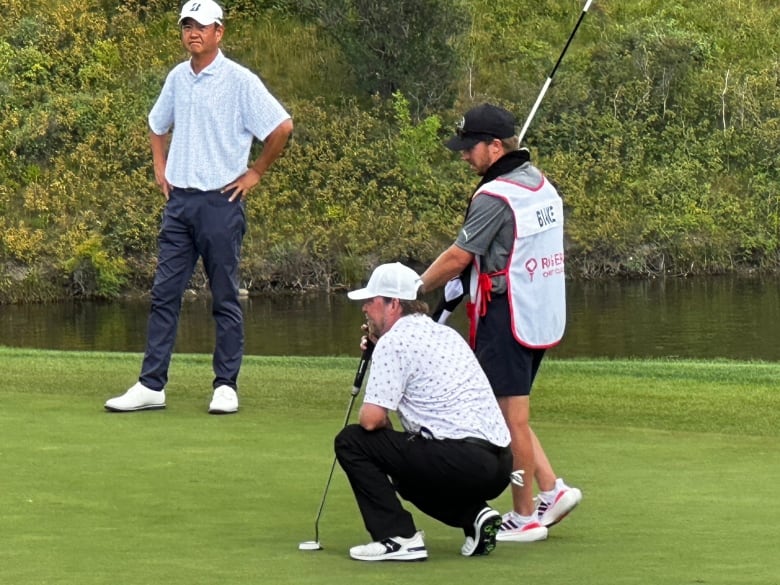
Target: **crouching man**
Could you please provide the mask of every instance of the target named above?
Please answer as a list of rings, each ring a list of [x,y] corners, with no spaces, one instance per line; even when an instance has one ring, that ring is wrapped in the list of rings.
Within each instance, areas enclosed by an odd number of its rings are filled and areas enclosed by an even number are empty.
[[[487,504],[508,486],[512,465],[509,432],[487,379],[468,345],[456,330],[430,320],[426,303],[417,300],[420,277],[411,269],[399,263],[377,266],[365,288],[347,293],[350,299],[363,301],[362,308],[368,323],[368,338],[376,344],[358,424],[348,425],[335,438],[335,453],[350,482],[366,528],[374,542],[349,549],[351,558],[364,561],[419,561],[427,558],[423,532],[418,530],[410,513],[402,507],[398,495],[440,522],[463,530],[466,539],[460,550],[464,556],[488,555],[496,546],[496,533],[501,525],[501,515]],[[388,414],[395,411],[404,430],[393,430]]]

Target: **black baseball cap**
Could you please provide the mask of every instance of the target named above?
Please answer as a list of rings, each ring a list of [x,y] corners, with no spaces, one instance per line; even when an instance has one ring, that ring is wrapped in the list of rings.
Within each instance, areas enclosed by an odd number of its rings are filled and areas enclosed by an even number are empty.
[[[468,110],[457,127],[456,134],[445,143],[446,147],[454,151],[469,150],[479,142],[494,139],[505,139],[515,135],[516,119],[512,113],[500,107],[486,103]]]

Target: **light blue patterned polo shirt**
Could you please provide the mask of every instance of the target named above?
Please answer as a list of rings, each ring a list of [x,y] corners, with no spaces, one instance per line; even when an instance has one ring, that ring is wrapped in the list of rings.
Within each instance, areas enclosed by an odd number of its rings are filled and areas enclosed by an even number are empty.
[[[220,50],[215,60],[196,76],[188,61],[179,64],[170,71],[161,92],[148,117],[151,132],[162,136],[174,129],[167,159],[166,178],[172,186],[205,190],[217,190],[234,181],[247,170],[253,138],[263,141],[280,123],[291,117],[270,93],[259,78],[248,69],[225,57]]]

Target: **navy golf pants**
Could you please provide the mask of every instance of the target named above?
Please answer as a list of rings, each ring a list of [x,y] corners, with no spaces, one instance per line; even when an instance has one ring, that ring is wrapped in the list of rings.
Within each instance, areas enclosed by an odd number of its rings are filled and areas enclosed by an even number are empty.
[[[387,429],[367,431],[356,423],[345,427],[335,438],[335,453],[350,482],[366,527],[374,541],[396,536],[410,537],[417,531],[411,514],[403,508],[396,494],[415,505],[419,510],[447,525],[462,528],[465,535],[473,535],[473,523],[478,513],[487,505],[487,501],[499,496],[509,483],[512,466],[512,455],[509,447],[489,449],[483,446],[457,440],[435,440]]]
[[[239,199],[229,202],[230,192],[184,190],[173,187],[164,211],[158,241],[158,262],[151,294],[151,307],[148,325],[146,348],[139,381],[152,390],[162,390],[168,381],[168,370],[176,336],[183,294],[195,268],[198,258],[202,259],[212,295],[212,313],[216,327],[216,337],[213,358],[214,379],[213,386],[227,385],[235,389],[243,354],[244,335],[242,310],[239,301],[239,269],[241,245],[246,228],[244,205]]]

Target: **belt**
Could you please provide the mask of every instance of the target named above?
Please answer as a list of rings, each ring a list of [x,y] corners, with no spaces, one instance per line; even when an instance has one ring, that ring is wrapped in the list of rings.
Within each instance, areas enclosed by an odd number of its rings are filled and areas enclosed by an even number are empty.
[[[189,193],[201,193],[206,192],[199,189],[191,188],[187,188],[172,186],[173,189],[184,192]]]
[[[194,188],[172,186],[172,189],[183,192],[188,193],[212,193],[221,192],[225,188],[220,188],[209,190],[202,190]]]
[[[447,438],[439,440],[447,442],[464,443],[475,445],[480,447],[496,455],[512,454],[509,446],[503,447],[498,446],[484,439],[473,437],[464,437],[466,438],[452,439]],[[408,440],[413,441],[419,437],[425,440],[436,440],[432,436],[427,436],[421,433],[422,434],[410,434]],[[422,429],[425,431],[430,435],[430,432],[426,429]]]
[[[474,437],[467,437],[463,438],[454,440],[462,442],[479,446],[486,450],[490,451],[492,453],[497,455],[501,455],[510,450],[509,446],[501,447],[496,445],[486,440],[480,438]]]

